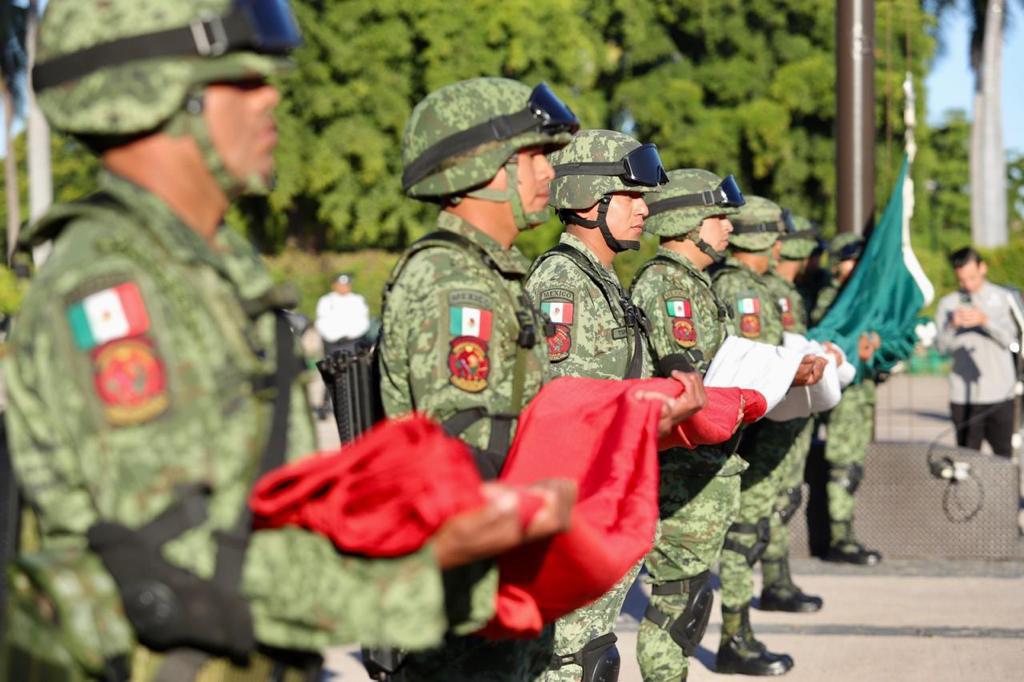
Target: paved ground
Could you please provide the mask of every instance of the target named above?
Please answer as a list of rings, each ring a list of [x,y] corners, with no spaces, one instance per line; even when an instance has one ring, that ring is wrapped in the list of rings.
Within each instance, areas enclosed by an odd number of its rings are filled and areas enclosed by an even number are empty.
[[[839,567],[809,559],[794,561],[794,573],[804,590],[825,597],[826,608],[818,614],[796,615],[753,612],[754,629],[771,649],[792,654],[797,667],[784,678],[789,682],[896,680],[907,682],[1018,682],[1024,679],[1024,561],[887,561],[875,569]],[[879,440],[901,440],[955,442],[949,427],[945,377],[897,375],[880,387],[876,434]],[[617,628],[623,661],[620,682],[639,682],[641,678],[634,657],[636,627],[646,605],[645,589],[637,583],[631,593]],[[716,607],[710,628],[691,666],[691,682],[726,679],[713,671],[721,621]],[[367,679],[351,648],[330,650],[331,681],[350,682]],[[322,431],[326,442],[335,437],[326,421]]]

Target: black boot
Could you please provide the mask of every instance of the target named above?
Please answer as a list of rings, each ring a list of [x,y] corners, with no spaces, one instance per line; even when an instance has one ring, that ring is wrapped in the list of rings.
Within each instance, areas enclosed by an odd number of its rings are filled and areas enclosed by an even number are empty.
[[[800,613],[807,613],[819,611],[823,605],[822,597],[804,594],[797,586],[790,588],[766,588],[762,591],[759,608],[763,611],[776,611]]]
[[[735,610],[723,608],[723,617],[722,638],[716,660],[716,672],[723,674],[738,674],[756,676],[777,676],[787,673],[794,665],[793,659],[787,654],[778,654],[768,651],[766,647],[755,638],[750,624],[749,603]]]
[[[776,559],[762,558],[762,573],[765,583],[760,599],[759,610],[767,611],[800,612],[804,613],[815,612],[821,609],[824,601],[819,597],[805,594],[793,581],[790,573],[788,557]]]
[[[881,554],[877,551],[868,549],[856,541],[846,541],[831,546],[825,558],[826,561],[841,563],[847,563],[868,566],[873,566],[879,564],[882,558]]]

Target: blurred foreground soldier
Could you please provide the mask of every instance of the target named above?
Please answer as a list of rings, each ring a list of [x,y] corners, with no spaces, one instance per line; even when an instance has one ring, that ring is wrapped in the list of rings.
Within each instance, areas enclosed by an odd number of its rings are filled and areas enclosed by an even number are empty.
[[[949,260],[956,273],[960,291],[949,294],[939,301],[935,317],[938,328],[937,345],[939,350],[952,356],[952,365],[949,377],[951,412],[957,431],[958,445],[979,450],[983,440],[988,441],[995,454],[1008,457],[1012,454],[1012,437],[1014,430],[1014,393],[1017,376],[1012,347],[1020,337],[1011,312],[1011,292],[986,280],[987,264],[973,248],[967,247],[953,253]]]
[[[608,130],[588,130],[577,133],[569,145],[551,157],[555,172],[550,202],[566,227],[558,245],[539,257],[530,274],[526,289],[554,325],[554,334],[548,338],[547,349],[553,375],[608,379],[652,377],[654,367],[649,348],[649,323],[643,312],[634,306],[618,280],[611,263],[616,254],[638,247],[648,209],[644,197],[668,181],[654,145],[643,145],[628,135]],[[612,590],[592,604],[558,619],[555,629],[555,659],[544,679],[548,682],[573,682],[580,679],[589,680],[616,680],[620,663],[613,629],[627,593],[641,567],[639,562]],[[700,393],[691,374],[682,400],[695,400]],[[693,412],[702,407],[694,401]]]
[[[295,303],[288,292],[274,286],[252,246],[220,222],[232,198],[269,188],[276,135],[272,113],[280,95],[265,79],[282,68],[300,38],[288,5],[280,1],[50,0],[41,30],[35,80],[40,105],[53,127],[76,136],[101,156],[100,192],[80,202],[59,205],[26,233],[24,247],[54,239],[53,253],[34,279],[14,328],[6,366],[10,443],[17,476],[39,524],[41,549],[21,554],[8,570],[12,580],[0,678],[14,680],[318,680],[323,647],[355,640],[414,648],[436,646],[451,623],[441,570],[495,554],[523,541],[517,510],[498,502],[453,518],[417,553],[394,559],[372,560],[340,554],[328,539],[296,528],[253,532],[246,499],[259,473],[315,449],[314,435],[293,337],[280,310]]]
[[[815,422],[811,417],[791,421],[796,434],[782,463],[781,484],[770,519],[770,541],[761,558],[763,585],[759,608],[770,611],[811,612],[819,610],[823,603],[820,597],[806,595],[792,581],[789,564],[789,538],[788,523],[801,505],[805,466]],[[787,224],[787,231],[774,246],[774,267],[766,273],[764,279],[778,306],[784,331],[804,335],[807,331],[808,316],[803,295],[794,283],[817,246],[816,232],[808,220],[793,216]]]
[[[861,382],[852,384],[844,390],[840,403],[821,419],[827,426],[825,457],[830,470],[827,488],[830,523],[830,548],[825,560],[875,566],[881,559],[880,553],[866,548],[858,542],[853,530],[854,512],[854,495],[863,478],[866,449],[873,437],[876,397],[874,377],[865,376]],[[862,237],[851,233],[844,233],[833,238],[829,246],[829,257],[834,280],[820,292],[811,318],[812,326],[821,320],[852,273],[863,251],[865,243]],[[861,360],[868,361],[880,344],[877,334],[866,333],[859,339],[858,354]]]
[[[651,682],[678,682],[687,678],[688,656],[693,656],[706,629],[714,602],[710,571],[719,558],[726,532],[739,508],[741,473],[748,465],[735,453],[739,435],[725,443],[688,450],[676,449],[660,452],[660,537],[645,562],[652,582],[652,597],[638,634],[637,656],[644,680]],[[688,169],[668,172],[669,184],[648,203],[650,212],[643,229],[661,238],[658,254],[639,269],[631,287],[633,301],[646,312],[652,324],[651,339],[659,358],[683,358],[703,374],[727,336],[735,333],[727,308],[714,293],[705,268],[723,259],[732,227],[727,216],[735,215],[745,200],[731,175],[724,180],[706,170]]]
[[[753,568],[767,547],[770,537],[770,519],[783,479],[783,461],[799,429],[794,423],[762,420],[744,432],[738,452],[751,465],[742,475],[741,504],[725,540],[721,563],[723,627],[716,665],[717,672],[753,675],[781,675],[794,666],[791,656],[771,652],[755,638],[750,622],[749,610],[752,597]],[[713,287],[716,294],[731,308],[741,336],[748,339],[779,346],[783,339],[782,313],[765,280],[774,247],[784,230],[783,213],[778,205],[762,197],[748,196],[746,203],[732,220],[735,229],[729,236],[729,258],[714,274]],[[820,379],[821,365],[808,356],[793,383],[813,383]]]
[[[353,347],[356,341],[366,335],[370,327],[369,309],[364,298],[360,295],[353,292],[351,276],[347,274],[340,274],[335,278],[330,291],[319,299],[317,304],[315,325],[324,342],[324,354],[329,355],[336,350]]]
[[[389,416],[419,411],[439,421],[450,434],[460,436],[472,449],[483,478],[495,478],[502,469],[521,409],[540,390],[547,368],[543,321],[522,288],[529,263],[511,243],[519,233],[547,220],[548,185],[554,174],[544,152],[564,146],[578,127],[576,116],[543,83],[532,89],[511,79],[479,78],[449,85],[430,94],[414,108],[403,137],[403,187],[408,196],[441,205],[436,229],[409,247],[393,271],[385,293],[381,355],[383,404]],[[442,648],[407,656],[394,680],[531,680],[548,666],[551,654],[551,629],[534,641],[493,641],[465,635],[487,623],[497,583],[497,567],[487,561],[444,576],[453,594],[464,595],[448,605],[477,625],[449,633]]]

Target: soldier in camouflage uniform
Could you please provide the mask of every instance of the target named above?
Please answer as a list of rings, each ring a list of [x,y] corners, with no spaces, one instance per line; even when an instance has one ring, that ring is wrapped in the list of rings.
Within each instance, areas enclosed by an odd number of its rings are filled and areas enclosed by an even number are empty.
[[[517,81],[495,78],[479,78],[449,85],[429,95],[414,108],[403,137],[403,185],[408,196],[441,204],[436,230],[412,245],[396,265],[386,290],[381,348],[382,396],[387,415],[400,415],[415,410],[431,416],[472,446],[482,476],[493,479],[500,472],[521,408],[539,391],[547,372],[543,319],[530,303],[523,288],[528,262],[511,243],[518,233],[547,219],[548,185],[554,173],[543,152],[565,145],[579,124],[574,115],[543,84],[533,90]],[[547,667],[552,652],[550,628],[539,640],[497,642],[451,633],[442,648],[407,656],[395,680],[530,680]],[[447,583],[468,595],[472,585],[494,581],[497,569],[489,562],[445,575]],[[448,607],[463,611],[473,605],[458,599]],[[512,121],[499,132],[489,124],[498,119]]]
[[[648,319],[631,302],[621,286],[611,265],[615,254],[638,246],[647,210],[644,197],[667,181],[654,145],[643,145],[625,134],[600,129],[579,132],[568,146],[550,157],[556,173],[550,202],[566,227],[558,245],[538,258],[528,279],[527,290],[555,327],[555,333],[548,340],[548,357],[553,375],[613,379],[650,377],[655,369],[649,352]],[[617,675],[618,657],[613,629],[628,590],[640,569],[639,562],[612,590],[592,604],[556,621],[555,653],[559,658],[544,678],[548,682],[579,681],[581,672],[573,657],[580,651],[607,649],[605,659],[609,672],[599,679],[613,679],[612,667]],[[583,679],[592,680],[592,674],[584,666]]]
[[[752,594],[752,568],[765,549],[770,537],[770,516],[783,479],[782,463],[799,429],[793,423],[762,420],[745,431],[738,452],[751,465],[742,475],[740,509],[726,536],[721,562],[723,627],[716,668],[719,672],[755,675],[778,675],[787,672],[794,665],[791,656],[769,652],[755,637],[750,625],[749,610]],[[729,238],[731,255],[713,275],[713,290],[730,308],[738,323],[739,333],[745,338],[775,345],[781,344],[783,331],[781,311],[765,281],[764,274],[768,271],[772,249],[784,229],[781,209],[770,200],[748,195],[746,204],[733,219],[734,229]],[[806,357],[796,383],[803,382],[813,366],[816,376],[810,383],[820,378],[820,364]]]
[[[806,595],[792,581],[789,565],[789,533],[787,524],[800,506],[805,467],[814,425],[812,417],[792,421],[797,434],[783,461],[781,485],[770,520],[770,541],[761,558],[763,585],[759,609],[771,611],[810,612],[819,611],[823,603],[820,597]],[[816,245],[816,231],[807,219],[793,216],[791,228],[776,243],[774,249],[774,268],[765,273],[764,280],[778,305],[784,331],[804,335],[807,331],[808,317],[803,297],[794,282]]]
[[[435,646],[455,623],[441,570],[484,556],[476,532],[494,539],[493,522],[518,529],[518,514],[492,506],[452,519],[421,552],[382,561],[343,555],[325,538],[294,527],[252,532],[246,501],[259,470],[315,450],[314,430],[304,388],[309,378],[294,356],[296,345],[280,309],[295,303],[289,291],[275,285],[252,246],[220,222],[233,197],[269,188],[276,140],[272,112],[280,96],[264,79],[281,69],[299,37],[287,2],[235,3],[228,0],[51,0],[40,31],[35,82],[39,104],[53,127],[76,136],[103,157],[98,195],[54,208],[24,235],[23,247],[53,240],[53,253],[34,278],[12,331],[5,363],[10,446],[18,480],[39,523],[40,549],[23,552],[8,570],[13,579],[0,671],[3,679],[245,681],[272,678],[298,682],[318,673],[322,648],[351,641],[416,648]],[[494,584],[477,594],[483,607],[465,615],[481,624],[491,617]]]
[[[717,562],[727,530],[740,506],[740,475],[747,465],[735,452],[738,435],[726,443],[689,450],[673,449],[660,452],[660,537],[645,561],[652,585],[652,597],[637,637],[637,658],[645,682],[678,682],[687,678],[689,656],[693,656],[707,626],[713,604],[710,571]],[[726,337],[735,333],[726,305],[713,293],[706,267],[724,258],[732,226],[727,217],[736,214],[744,199],[730,176],[726,181],[706,170],[688,169],[668,172],[670,182],[649,204],[650,213],[643,228],[662,239],[657,255],[638,270],[630,290],[634,303],[644,310],[652,325],[651,338],[655,351],[662,359],[681,356],[703,375]]]
[[[825,457],[831,469],[827,486],[831,539],[826,560],[864,565],[875,565],[882,559],[879,552],[866,548],[857,540],[853,530],[855,493],[862,479],[866,448],[873,438],[876,396],[874,377],[866,376],[858,383],[851,384],[844,390],[840,403],[821,419],[827,426]],[[863,250],[864,242],[860,236],[848,232],[835,237],[829,245],[830,262],[833,273],[833,281],[820,292],[811,320],[815,325],[823,318],[852,272]],[[876,334],[866,333],[859,339],[858,354],[861,360],[868,361],[881,343]]]

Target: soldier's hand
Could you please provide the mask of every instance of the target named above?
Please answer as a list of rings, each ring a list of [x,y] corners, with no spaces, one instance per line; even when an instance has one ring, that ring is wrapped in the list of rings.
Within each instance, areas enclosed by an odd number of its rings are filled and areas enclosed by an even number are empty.
[[[481,507],[461,513],[447,520],[433,536],[434,549],[440,568],[447,569],[496,556],[521,544],[560,532],[567,528],[572,507],[575,501],[576,487],[572,482],[559,480],[543,482],[530,487],[530,491],[542,499],[542,504],[524,530],[519,509],[519,496],[515,490],[504,484],[492,482],[485,483],[482,489],[487,502]]]
[[[530,493],[539,496],[543,502],[542,506],[534,515],[525,529],[523,542],[529,542],[547,537],[554,534],[568,530],[572,511],[577,497],[577,487],[575,482],[565,479],[548,479],[534,484],[529,487]]]
[[[826,341],[822,344],[827,354],[834,358],[837,367],[843,364],[845,356],[841,349],[831,342]]]
[[[858,340],[858,356],[862,361],[866,361],[870,360],[878,346],[875,345],[875,339],[877,338],[877,334],[872,335],[866,332],[861,334]]]
[[[793,386],[804,386],[813,385],[821,381],[826,363],[825,359],[814,355],[805,355],[800,364],[791,384]]]
[[[671,376],[683,386],[683,392],[678,396],[673,398],[657,391],[637,391],[636,398],[643,400],[658,400],[662,402],[662,407],[658,425],[660,438],[668,435],[675,426],[698,412],[706,403],[706,396],[701,375],[696,372],[684,372],[677,370],[673,370]]]

